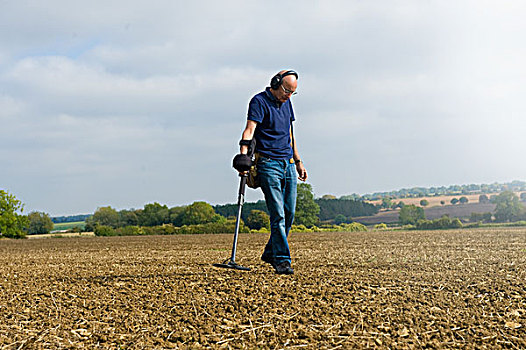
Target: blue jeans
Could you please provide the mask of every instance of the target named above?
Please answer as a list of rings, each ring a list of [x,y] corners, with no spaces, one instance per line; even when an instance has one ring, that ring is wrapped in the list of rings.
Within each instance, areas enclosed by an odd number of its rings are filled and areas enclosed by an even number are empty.
[[[278,160],[260,156],[258,160],[257,167],[258,176],[265,199],[270,218],[271,233],[270,238],[264,250],[263,256],[273,259],[275,264],[279,264],[286,261],[291,262],[290,251],[287,239],[294,217],[296,204],[297,186],[297,181],[295,168],[295,164],[291,164],[288,159],[284,160]]]

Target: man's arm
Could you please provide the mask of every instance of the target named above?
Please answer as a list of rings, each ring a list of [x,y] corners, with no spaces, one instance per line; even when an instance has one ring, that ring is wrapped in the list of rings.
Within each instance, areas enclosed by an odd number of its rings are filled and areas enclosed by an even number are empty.
[[[257,122],[251,120],[247,120],[246,128],[245,129],[242,134],[242,140],[252,140],[257,124]],[[248,146],[244,145],[243,144],[240,148],[240,153],[245,154],[249,153],[248,152]]]
[[[296,138],[293,138],[293,149],[294,151],[293,158],[295,162],[297,173],[298,171],[298,179],[302,181],[306,181],[308,176],[307,177],[307,172],[304,166],[300,156],[298,150],[296,142]],[[291,136],[292,134],[292,129],[291,131]]]

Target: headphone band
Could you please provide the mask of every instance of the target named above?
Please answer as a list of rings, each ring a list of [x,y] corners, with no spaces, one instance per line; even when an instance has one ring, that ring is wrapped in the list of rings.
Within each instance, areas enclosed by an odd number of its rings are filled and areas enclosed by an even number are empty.
[[[297,79],[299,78],[297,72],[296,72],[293,70],[289,70],[281,74],[279,73],[278,73],[272,78],[270,84],[271,88],[275,90],[279,88],[279,87],[282,83],[284,77],[291,75],[294,75],[296,78]]]
[[[298,74],[293,70],[288,70],[288,71],[282,74],[281,75],[281,79],[282,79],[287,76],[292,75],[294,75],[298,80]]]

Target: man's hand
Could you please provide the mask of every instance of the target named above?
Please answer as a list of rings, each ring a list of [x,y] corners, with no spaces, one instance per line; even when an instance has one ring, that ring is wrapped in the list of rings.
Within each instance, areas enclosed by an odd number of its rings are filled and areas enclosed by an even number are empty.
[[[304,182],[307,180],[307,172],[303,164],[304,163],[300,161],[296,163],[296,169],[298,173],[298,179]]]
[[[237,155],[236,155],[233,160],[233,167],[241,173],[245,173],[250,169],[252,165],[252,161],[250,157],[246,154],[241,153]]]

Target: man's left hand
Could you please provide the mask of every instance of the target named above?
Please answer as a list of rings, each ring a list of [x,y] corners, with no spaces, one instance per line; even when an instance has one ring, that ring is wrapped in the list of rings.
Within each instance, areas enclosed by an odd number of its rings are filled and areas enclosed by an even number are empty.
[[[304,182],[307,180],[307,172],[302,162],[301,161],[297,163],[296,164],[296,169],[298,173],[298,179]]]

